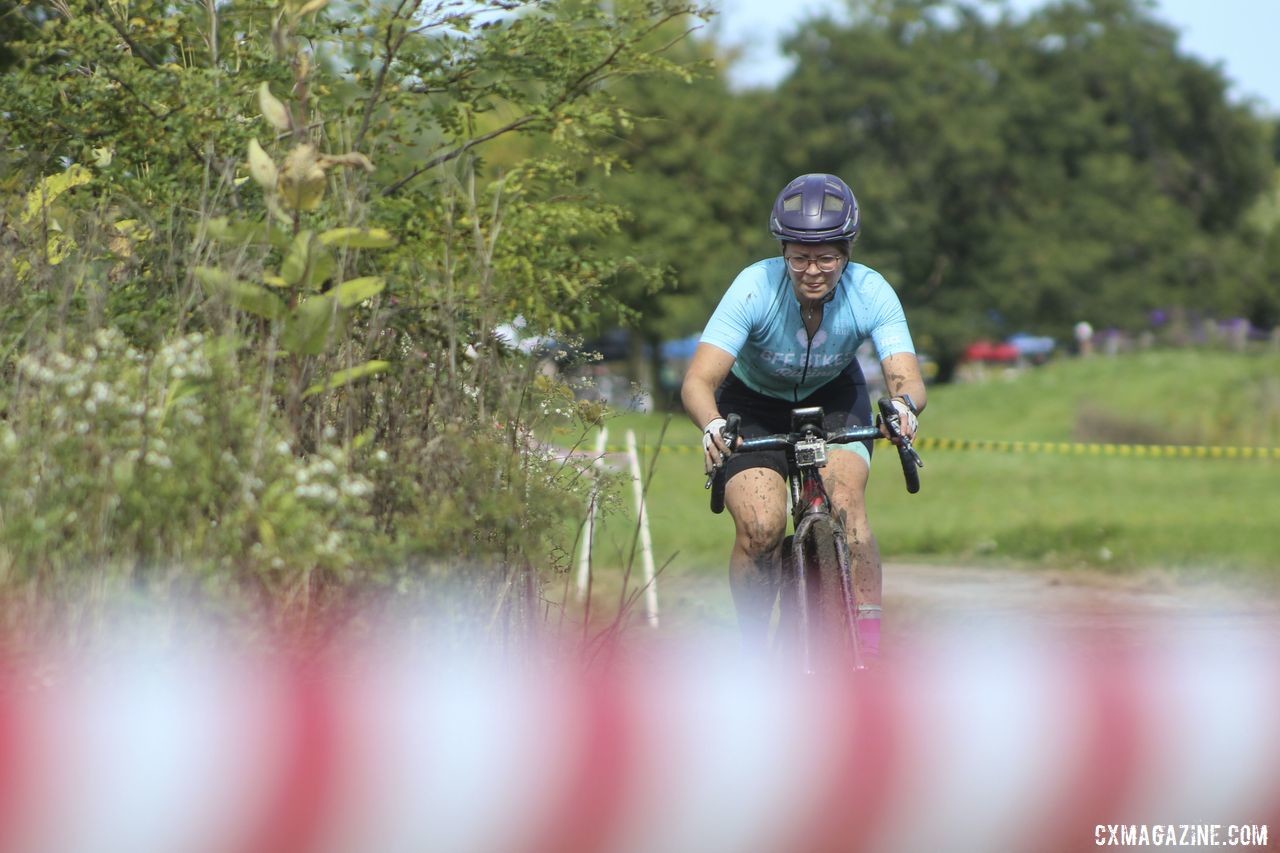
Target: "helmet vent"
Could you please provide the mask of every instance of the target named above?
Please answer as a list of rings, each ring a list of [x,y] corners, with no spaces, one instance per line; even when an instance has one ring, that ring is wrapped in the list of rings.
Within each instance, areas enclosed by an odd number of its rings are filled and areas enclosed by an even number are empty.
[[[845,203],[843,199],[838,196],[830,194],[826,194],[824,198],[824,211],[828,211],[839,212],[843,210]]]
[[[794,194],[783,201],[783,210],[789,212],[801,211],[803,202],[803,198],[801,194]]]

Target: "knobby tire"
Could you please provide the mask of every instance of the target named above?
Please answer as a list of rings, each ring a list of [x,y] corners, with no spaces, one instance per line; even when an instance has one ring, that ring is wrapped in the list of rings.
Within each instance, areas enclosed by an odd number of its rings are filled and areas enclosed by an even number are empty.
[[[795,554],[793,536],[784,543],[780,617],[778,636],[780,652],[803,668],[807,665],[812,672],[834,674],[851,672],[855,666],[854,632],[855,603],[852,599],[852,582],[843,580],[839,549],[845,546],[830,521],[820,519],[813,522],[806,537],[803,555]],[[805,569],[804,586],[807,604],[808,626],[808,655],[801,621],[798,592],[800,586],[797,560],[801,555]],[[850,566],[846,547],[844,565]]]

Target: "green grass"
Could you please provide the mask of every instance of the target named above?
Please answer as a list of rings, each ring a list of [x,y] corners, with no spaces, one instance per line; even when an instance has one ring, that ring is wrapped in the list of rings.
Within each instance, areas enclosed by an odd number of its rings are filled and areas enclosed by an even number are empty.
[[[1087,567],[1123,572],[1157,567],[1186,575],[1280,575],[1280,461],[1131,458],[937,449],[926,451],[920,494],[906,494],[895,455],[878,452],[869,489],[869,510],[884,556],[891,560],[960,561],[973,564],[1012,563],[1060,568]],[[1221,445],[1280,447],[1280,353],[1239,354],[1181,350],[1057,362],[1016,375],[992,374],[985,382],[933,387],[920,435],[961,439]],[[724,570],[732,535],[731,519],[708,512],[696,429],[681,415],[672,416],[659,454],[653,457],[666,417],[655,415],[624,415],[610,421],[610,446],[622,446],[626,429],[635,429],[644,457],[650,522],[657,560],[674,579]],[[606,519],[597,559],[602,566],[626,564],[635,528],[630,490],[622,492],[622,510]]]

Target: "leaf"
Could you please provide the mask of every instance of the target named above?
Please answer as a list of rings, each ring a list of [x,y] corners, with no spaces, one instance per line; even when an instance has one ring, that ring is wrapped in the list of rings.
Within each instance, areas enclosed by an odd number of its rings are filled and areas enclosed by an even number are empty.
[[[195,270],[195,275],[208,295],[224,297],[240,310],[271,320],[279,320],[285,316],[286,308],[283,302],[269,291],[258,285],[236,279],[227,272],[214,268],[200,267]]]
[[[268,547],[274,547],[276,539],[274,529],[269,520],[265,518],[259,518],[257,524],[259,540]]]
[[[311,210],[319,205],[324,195],[326,184],[325,173],[319,162],[315,147],[309,143],[304,143],[295,147],[287,156],[280,172],[278,187],[283,201],[290,207],[296,210]]]
[[[166,420],[175,404],[180,400],[198,393],[209,384],[208,380],[187,377],[172,381],[168,387],[162,409],[162,420]]]
[[[343,282],[333,289],[332,294],[343,308],[350,308],[380,293],[385,287],[385,281],[382,277],[371,276],[353,279]]]
[[[251,222],[233,221],[224,216],[208,219],[206,226],[208,235],[214,240],[236,244],[268,245],[281,249],[287,248],[291,241],[289,233],[266,221]]]
[[[361,249],[376,249],[392,247],[396,244],[396,240],[389,230],[378,228],[340,227],[327,230],[319,234],[319,239],[324,245]]]
[[[327,4],[329,0],[309,0],[295,13],[297,17],[301,17],[313,12],[317,12],[324,8]]]
[[[133,240],[141,242],[150,240],[154,235],[152,229],[137,219],[123,219],[115,222],[114,227],[120,234]]]
[[[60,195],[72,188],[88,183],[92,178],[91,172],[86,168],[78,164],[73,164],[64,172],[45,177],[26,195],[26,208],[20,220],[24,223],[31,222]]]
[[[51,265],[58,265],[70,255],[77,247],[77,243],[73,240],[60,232],[51,230],[48,236],[46,247],[46,262]]]
[[[358,152],[350,152],[345,154],[333,155],[322,155],[317,159],[321,168],[326,170],[335,166],[358,167],[363,169],[367,172],[373,172],[375,168],[371,161],[364,155]]]
[[[287,285],[295,285],[301,281],[306,273],[309,261],[311,242],[314,236],[311,230],[303,230],[296,235],[286,256],[281,267],[280,274]]]
[[[389,362],[381,360],[371,360],[361,365],[336,372],[323,382],[311,386],[304,391],[303,395],[304,399],[311,396],[346,385],[360,378],[385,372],[390,366]]]
[[[328,295],[311,297],[299,304],[288,318],[281,341],[284,348],[292,353],[306,355],[317,355],[324,351],[325,345],[335,324],[338,307],[337,301]]]
[[[269,124],[281,132],[289,132],[292,128],[292,120],[286,106],[271,93],[268,83],[264,81],[259,85],[258,96],[260,111]]]
[[[332,279],[337,269],[337,263],[332,251],[327,247],[317,241],[312,241],[310,249],[310,263],[306,274],[302,281],[303,287],[309,290],[316,291],[322,289],[324,283]]]
[[[256,138],[251,138],[248,144],[248,163],[250,172],[255,181],[266,190],[271,191],[275,190],[278,178],[278,171],[274,162],[268,154],[264,151]]]

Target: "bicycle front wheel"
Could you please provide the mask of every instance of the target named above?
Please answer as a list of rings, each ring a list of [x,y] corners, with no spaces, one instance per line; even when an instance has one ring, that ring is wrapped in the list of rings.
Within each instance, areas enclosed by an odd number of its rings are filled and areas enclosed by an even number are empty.
[[[836,674],[853,671],[857,661],[855,620],[856,609],[851,578],[848,551],[843,538],[830,519],[818,518],[804,531],[803,546],[796,549],[796,578],[803,591],[803,604],[797,599],[801,646],[805,649],[806,669],[811,672]]]

